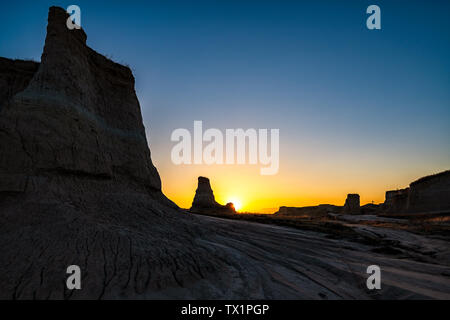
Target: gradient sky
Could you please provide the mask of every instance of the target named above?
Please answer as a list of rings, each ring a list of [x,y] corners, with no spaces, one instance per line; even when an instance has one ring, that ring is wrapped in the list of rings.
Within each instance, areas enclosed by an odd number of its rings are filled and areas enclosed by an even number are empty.
[[[181,207],[189,207],[194,196],[198,175],[209,176],[218,201],[223,203],[237,198],[247,211],[273,211],[281,205],[298,206],[326,203],[343,204],[347,193],[360,193],[362,202],[383,202],[385,190],[405,187],[416,178],[450,168],[450,1],[140,1],[15,1],[1,4],[0,57],[39,60],[44,44],[48,6],[57,5],[65,8],[71,4],[80,5],[82,13],[82,25],[88,36],[88,45],[117,62],[129,64],[136,78],[136,89],[141,105],[153,161],[161,175],[164,192]],[[260,176],[259,165],[173,165],[170,158],[172,131],[177,128],[193,129],[193,120],[202,120],[205,128],[280,128],[280,170],[276,176]],[[366,27],[366,7],[375,3],[381,7],[382,30],[369,31]]]

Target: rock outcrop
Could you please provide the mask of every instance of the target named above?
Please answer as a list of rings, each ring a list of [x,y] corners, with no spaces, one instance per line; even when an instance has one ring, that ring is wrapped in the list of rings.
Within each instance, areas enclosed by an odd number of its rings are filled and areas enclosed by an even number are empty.
[[[200,244],[201,239],[210,239],[218,231],[204,225],[198,218],[186,214],[162,194],[159,175],[151,160],[140,109],[134,88],[134,78],[129,68],[110,61],[87,46],[85,31],[66,29],[67,14],[63,8],[51,7],[49,11],[46,42],[40,63],[2,59],[0,63],[1,99],[0,122],[0,299],[19,299],[190,298],[225,297],[231,275],[228,270],[231,266],[222,259],[226,254],[219,248]],[[82,275],[82,290],[70,290],[66,289],[67,267],[74,264],[80,267]],[[243,288],[237,297],[248,297],[250,293]]]
[[[348,194],[344,206],[339,206],[327,204],[322,204],[317,206],[297,207],[287,207],[283,206],[278,209],[280,210],[274,213],[278,215],[298,217],[313,218],[320,218],[328,216],[330,214],[360,214],[362,213],[360,205],[359,194]]]
[[[51,7],[49,11],[46,42],[40,63],[4,59],[0,60],[0,222],[0,299],[34,298],[38,299],[87,298],[176,297],[164,290],[197,282],[215,273],[223,268],[208,250],[194,245],[197,236],[205,232],[192,217],[184,214],[162,194],[159,175],[151,160],[140,109],[134,88],[134,78],[129,68],[110,61],[87,46],[84,30],[67,30],[66,25],[67,13],[61,8]],[[83,276],[83,290],[67,291],[65,284],[67,267],[73,264],[79,265]],[[187,288],[177,291],[180,297],[186,295]]]
[[[189,211],[196,213],[202,213],[215,215],[220,214],[234,214],[235,212],[234,206],[231,202],[224,206],[216,202],[210,183],[209,179],[205,177],[198,177],[198,185],[192,205]]]
[[[161,185],[159,175],[151,161],[139,104],[134,89],[134,78],[129,68],[110,61],[86,46],[86,35],[83,30],[70,30],[64,25],[68,15],[64,10],[53,7],[50,11],[45,45],[40,65],[29,62],[1,60],[0,80],[7,85],[2,88],[1,97],[2,108],[0,122],[0,155],[0,190],[15,192],[32,192],[48,186],[49,182],[42,177],[63,176],[90,177],[96,180],[107,180],[123,184],[130,188],[160,193]],[[63,183],[66,190],[69,184],[57,179],[52,181],[56,189],[60,189],[58,183]]]
[[[385,197],[385,201],[382,206],[382,211],[389,213],[400,213],[405,212],[408,204],[409,187],[404,189],[400,189],[396,190],[386,191]]]
[[[409,190],[407,212],[450,212],[450,170],[433,175],[424,177],[410,184]]]
[[[297,217],[313,218],[317,218],[326,217],[330,213],[336,213],[340,212],[342,207],[326,204],[322,204],[318,206],[296,207],[288,207],[284,206],[280,207],[278,211],[274,213],[277,215]]]
[[[348,194],[342,211],[343,214],[359,214],[361,213],[360,202],[360,198],[359,194]]]
[[[219,205],[215,200],[214,194],[210,184],[210,180],[208,178],[204,177],[198,177],[198,184],[193,202],[192,207],[200,207],[211,208]]]
[[[398,214],[403,213],[441,213],[450,212],[450,170],[448,170],[443,172],[421,178],[414,182],[412,182],[408,188],[396,190],[387,191],[385,201],[381,209],[382,213]]]

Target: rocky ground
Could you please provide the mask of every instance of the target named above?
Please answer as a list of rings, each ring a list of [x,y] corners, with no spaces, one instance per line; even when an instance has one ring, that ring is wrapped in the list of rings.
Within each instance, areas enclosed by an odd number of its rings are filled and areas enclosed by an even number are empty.
[[[142,194],[111,194],[99,199],[87,199],[82,205],[76,204],[68,196],[66,201],[55,200],[44,203],[39,199],[22,199],[18,205],[17,198],[3,198],[0,219],[0,244],[1,250],[0,269],[0,299],[114,299],[118,298],[129,299],[334,299],[410,299],[415,298],[450,299],[450,271],[449,246],[447,241],[414,234],[408,231],[367,226],[358,224],[341,228],[346,232],[320,232],[289,227],[190,214],[168,207]],[[373,264],[380,265],[382,272],[382,289],[377,291],[366,290],[366,267]],[[66,267],[72,264],[80,265],[82,272],[82,290],[66,290]],[[360,236],[360,240],[348,236],[347,227]]]
[[[255,292],[256,297],[273,298],[294,298],[353,299],[357,298],[396,299],[425,298],[450,299],[450,249],[448,241],[433,239],[411,233],[407,231],[356,225],[352,225],[351,229],[363,239],[372,239],[371,244],[364,244],[359,241],[349,241],[344,233],[340,238],[337,231],[333,234],[301,230],[295,228],[260,224],[244,221],[226,221],[216,217],[201,217],[209,223],[223,230],[219,235],[223,240],[221,247],[234,252],[244,260],[250,260],[258,276],[260,284]],[[370,292],[365,288],[366,268],[372,264],[380,266],[382,273],[382,291]],[[238,239],[230,239],[233,235]]]

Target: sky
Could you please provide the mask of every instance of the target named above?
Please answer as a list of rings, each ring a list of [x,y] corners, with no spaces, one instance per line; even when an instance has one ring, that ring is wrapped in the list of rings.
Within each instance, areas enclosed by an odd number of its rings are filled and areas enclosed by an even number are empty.
[[[450,168],[450,1],[253,1],[46,1],[16,1],[2,3],[0,14],[0,57],[40,60],[45,38],[48,8],[53,4],[65,8],[76,3],[81,9],[81,24],[88,36],[87,45],[117,62],[129,65],[136,77],[136,90],[140,103],[153,162],[161,175],[163,192],[181,207],[191,207],[199,175],[209,177],[218,202],[232,201],[241,202],[241,211],[274,212],[280,206],[302,206],[326,203],[343,205],[347,193],[360,193],[362,203],[383,202],[386,190],[402,188],[421,176],[439,172]],[[171,160],[171,151],[175,143],[169,139],[176,128],[186,128],[192,132],[194,120],[202,120],[204,129],[265,128],[280,129],[280,166],[277,175],[260,176],[260,165],[175,165]],[[368,30],[366,8],[373,3],[381,8],[381,30]]]

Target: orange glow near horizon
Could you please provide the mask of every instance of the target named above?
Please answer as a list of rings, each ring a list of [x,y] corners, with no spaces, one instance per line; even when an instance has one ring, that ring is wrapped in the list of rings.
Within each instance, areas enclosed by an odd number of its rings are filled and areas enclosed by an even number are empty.
[[[164,194],[182,208],[189,208],[192,203],[197,185],[197,176],[205,176],[209,178],[217,202],[224,205],[228,202],[233,202],[237,211],[243,212],[266,213],[275,213],[280,206],[290,206],[297,207],[324,204],[344,205],[347,193],[359,193],[361,198],[361,205],[368,203],[384,203],[385,191],[407,187],[414,180],[431,172],[398,176],[393,172],[389,172],[392,176],[387,174],[384,180],[375,172],[363,174],[348,174],[348,172],[337,173],[323,172],[319,174],[306,171],[302,174],[286,174],[281,169],[279,174],[274,176],[260,176],[258,167],[245,165],[241,166],[178,166],[168,165],[158,167],[162,181]]]
[[[224,205],[228,202],[233,202],[238,212],[269,213],[274,213],[282,206],[302,207],[323,204],[344,205],[345,200],[348,193],[359,193],[361,205],[369,203],[380,203],[384,202],[386,191],[404,188],[418,178],[448,169],[448,162],[437,162],[432,165],[426,162],[407,166],[403,161],[391,160],[388,164],[383,154],[366,155],[356,154],[335,155],[333,158],[328,155],[306,152],[302,149],[282,153],[279,172],[275,175],[260,175],[260,165],[205,165],[174,165],[170,158],[170,150],[166,145],[167,152],[156,152],[151,155],[161,177],[163,193],[182,208],[191,208],[197,186],[197,178],[201,175],[209,178],[216,201]],[[305,153],[299,155],[299,150]]]

